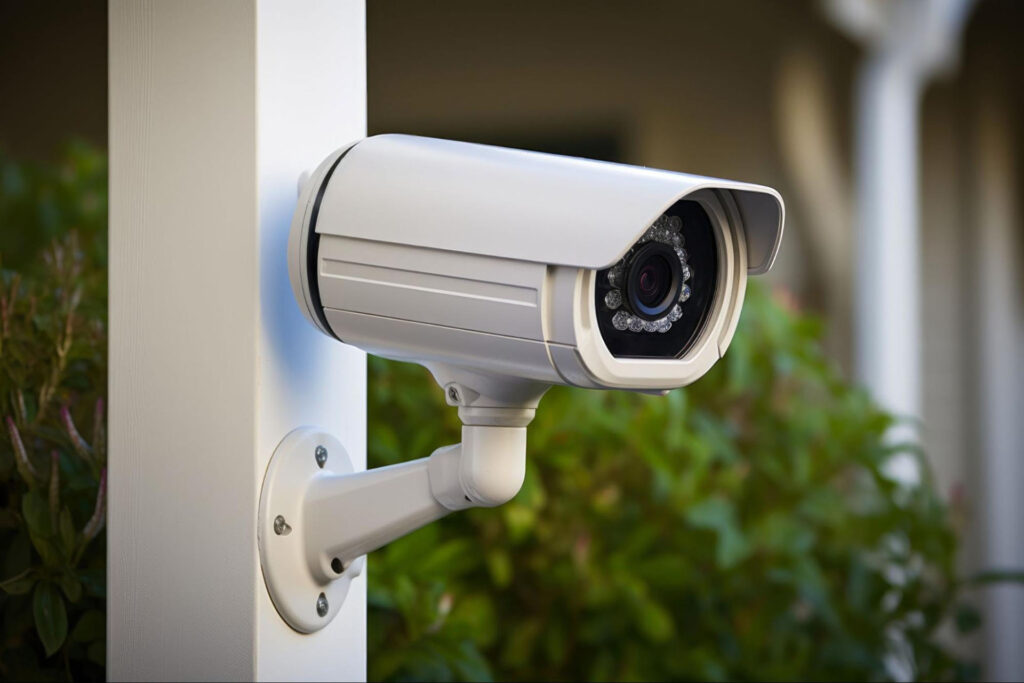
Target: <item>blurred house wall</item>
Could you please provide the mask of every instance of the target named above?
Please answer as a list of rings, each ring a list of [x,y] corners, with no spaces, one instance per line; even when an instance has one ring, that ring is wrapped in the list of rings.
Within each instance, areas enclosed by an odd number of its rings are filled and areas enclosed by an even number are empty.
[[[62,2],[21,2],[6,0],[0,3],[0,149],[20,159],[46,160],[55,158],[62,144],[74,136],[105,148],[107,139],[107,20],[106,3],[86,0],[69,0]]]
[[[787,199],[786,235],[778,266],[768,281],[825,318],[827,351],[851,375],[854,288],[872,290],[871,282],[855,282],[851,143],[855,135],[852,96],[862,51],[826,19],[817,2],[544,2],[529,0],[506,2],[375,0],[368,8],[370,132],[403,132],[520,146],[765,183],[777,187]],[[1024,55],[1018,45],[1024,2],[984,0],[978,4],[963,35],[960,65],[927,87],[922,101],[920,155],[922,376],[924,396],[921,435],[940,489],[962,506],[966,520],[963,571],[1024,562],[1024,531],[1006,525],[1024,521],[1015,491],[1024,490],[1024,350],[1024,252],[1021,221]],[[1012,587],[990,600],[990,623],[984,641],[989,676],[1024,676],[1024,621],[995,613],[1016,610],[1024,591]]]

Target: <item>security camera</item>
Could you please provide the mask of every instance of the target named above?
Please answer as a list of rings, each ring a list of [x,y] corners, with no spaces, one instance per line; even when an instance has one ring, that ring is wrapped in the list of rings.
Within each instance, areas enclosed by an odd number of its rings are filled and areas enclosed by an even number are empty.
[[[315,471],[299,475],[274,475],[287,462],[309,462],[308,454],[289,456],[331,436],[304,429],[287,437],[272,460],[261,499],[261,528],[269,528],[284,507],[303,521],[303,578],[298,613],[275,590],[271,536],[260,533],[264,573],[279,611],[299,631],[317,630],[332,614],[309,613],[308,591],[337,583],[362,555],[453,510],[504,503],[518,492],[525,470],[525,431],[545,390],[553,384],[659,393],[697,381],[725,353],[739,320],[747,276],[768,272],[774,262],[782,236],[784,209],[780,194],[765,186],[583,159],[405,135],[377,135],[330,154],[302,185],[287,252],[293,294],[305,316],[324,334],[382,357],[423,364],[433,374],[463,422],[463,441],[423,459],[362,473]],[[295,479],[286,493],[271,484],[274,477]]]
[[[424,364],[444,383],[452,376],[503,378],[542,385],[561,384],[590,388],[658,391],[683,386],[702,376],[724,354],[737,324],[748,274],[764,273],[772,266],[782,234],[783,204],[777,192],[767,187],[623,165],[480,145],[401,135],[378,135],[337,151],[321,164],[303,190],[290,234],[289,265],[294,294],[307,318],[324,333],[377,355]]]

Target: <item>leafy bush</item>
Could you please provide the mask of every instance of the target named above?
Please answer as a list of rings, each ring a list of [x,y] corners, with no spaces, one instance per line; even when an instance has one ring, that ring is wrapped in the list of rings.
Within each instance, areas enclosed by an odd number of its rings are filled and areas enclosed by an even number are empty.
[[[459,513],[380,550],[370,560],[370,675],[372,680],[517,680],[816,679],[961,678],[972,673],[936,636],[958,594],[954,573],[955,538],[948,511],[928,483],[906,489],[884,476],[884,464],[896,451],[917,455],[913,449],[887,446],[883,436],[892,420],[841,379],[820,352],[818,323],[780,307],[760,288],[751,286],[739,331],[726,357],[702,381],[664,397],[553,388],[544,399],[528,434],[528,472],[520,496],[502,508]],[[418,367],[371,358],[369,446],[371,467],[422,456],[459,438],[459,422],[428,374]]]
[[[103,395],[106,383],[106,242],[106,166],[102,154],[74,145],[57,167],[21,165],[0,157],[0,314],[0,410],[4,423],[0,451],[0,678],[18,680],[73,678],[95,680],[104,679],[105,643],[105,464]],[[90,424],[89,441],[83,438],[77,424]]]

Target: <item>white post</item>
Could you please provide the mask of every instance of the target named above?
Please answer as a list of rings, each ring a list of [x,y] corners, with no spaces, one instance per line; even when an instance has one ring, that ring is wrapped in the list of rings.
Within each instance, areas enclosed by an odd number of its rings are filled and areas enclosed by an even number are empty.
[[[301,317],[288,285],[285,248],[299,174],[338,147],[365,134],[365,13],[363,1],[147,2],[110,1],[110,493],[108,591],[108,674],[111,679],[365,679],[365,579],[355,580],[343,610],[330,626],[311,636],[293,632],[273,609],[260,570],[256,533],[260,485],[273,448],[293,427],[316,423],[339,437],[359,470],[365,467],[365,363],[363,354],[320,335]]]
[[[1024,251],[1019,169],[1015,166],[1014,149],[1018,149],[1010,97],[1012,92],[999,78],[984,74],[972,90],[977,94],[971,118],[973,162],[970,171],[977,200],[969,239],[974,243],[975,292],[972,306],[976,312],[975,353],[978,447],[969,456],[979,456],[979,488],[977,514],[983,540],[981,558],[972,558],[972,569],[1018,569],[1024,566],[1024,534],[1020,528],[1024,517],[1024,444],[1024,426],[1021,419],[1024,395],[1024,319],[1021,304],[1021,283],[1024,278],[1018,255]],[[987,588],[984,628],[985,678],[996,681],[1021,680],[1024,675],[1024,586],[1003,583]]]
[[[856,253],[854,293],[856,325],[855,366],[860,380],[870,389],[879,403],[900,417],[920,416],[921,390],[921,364],[918,178],[918,156],[920,76],[912,65],[888,52],[870,55],[861,70],[858,94],[856,178],[857,188]]]
[[[867,52],[860,70],[856,95],[856,262],[854,270],[855,364],[858,377],[883,407],[902,418],[919,418],[922,404],[922,362],[919,202],[919,156],[918,149],[921,93],[928,80],[956,59],[959,35],[974,0],[902,0],[881,4],[866,0],[829,0],[827,6],[837,24],[866,43]],[[910,457],[893,463],[891,474],[910,483],[918,479],[916,464]],[[891,434],[896,439],[917,439],[916,428],[909,424]]]

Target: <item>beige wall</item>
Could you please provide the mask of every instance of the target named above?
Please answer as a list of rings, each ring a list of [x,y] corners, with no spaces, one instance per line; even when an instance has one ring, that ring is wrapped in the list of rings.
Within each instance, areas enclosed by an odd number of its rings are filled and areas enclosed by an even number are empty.
[[[72,0],[63,2],[21,2],[9,1],[0,3],[0,149],[19,158],[42,159],[54,158],[61,145],[71,137],[80,137],[102,147],[107,144],[107,15],[105,2]]]

